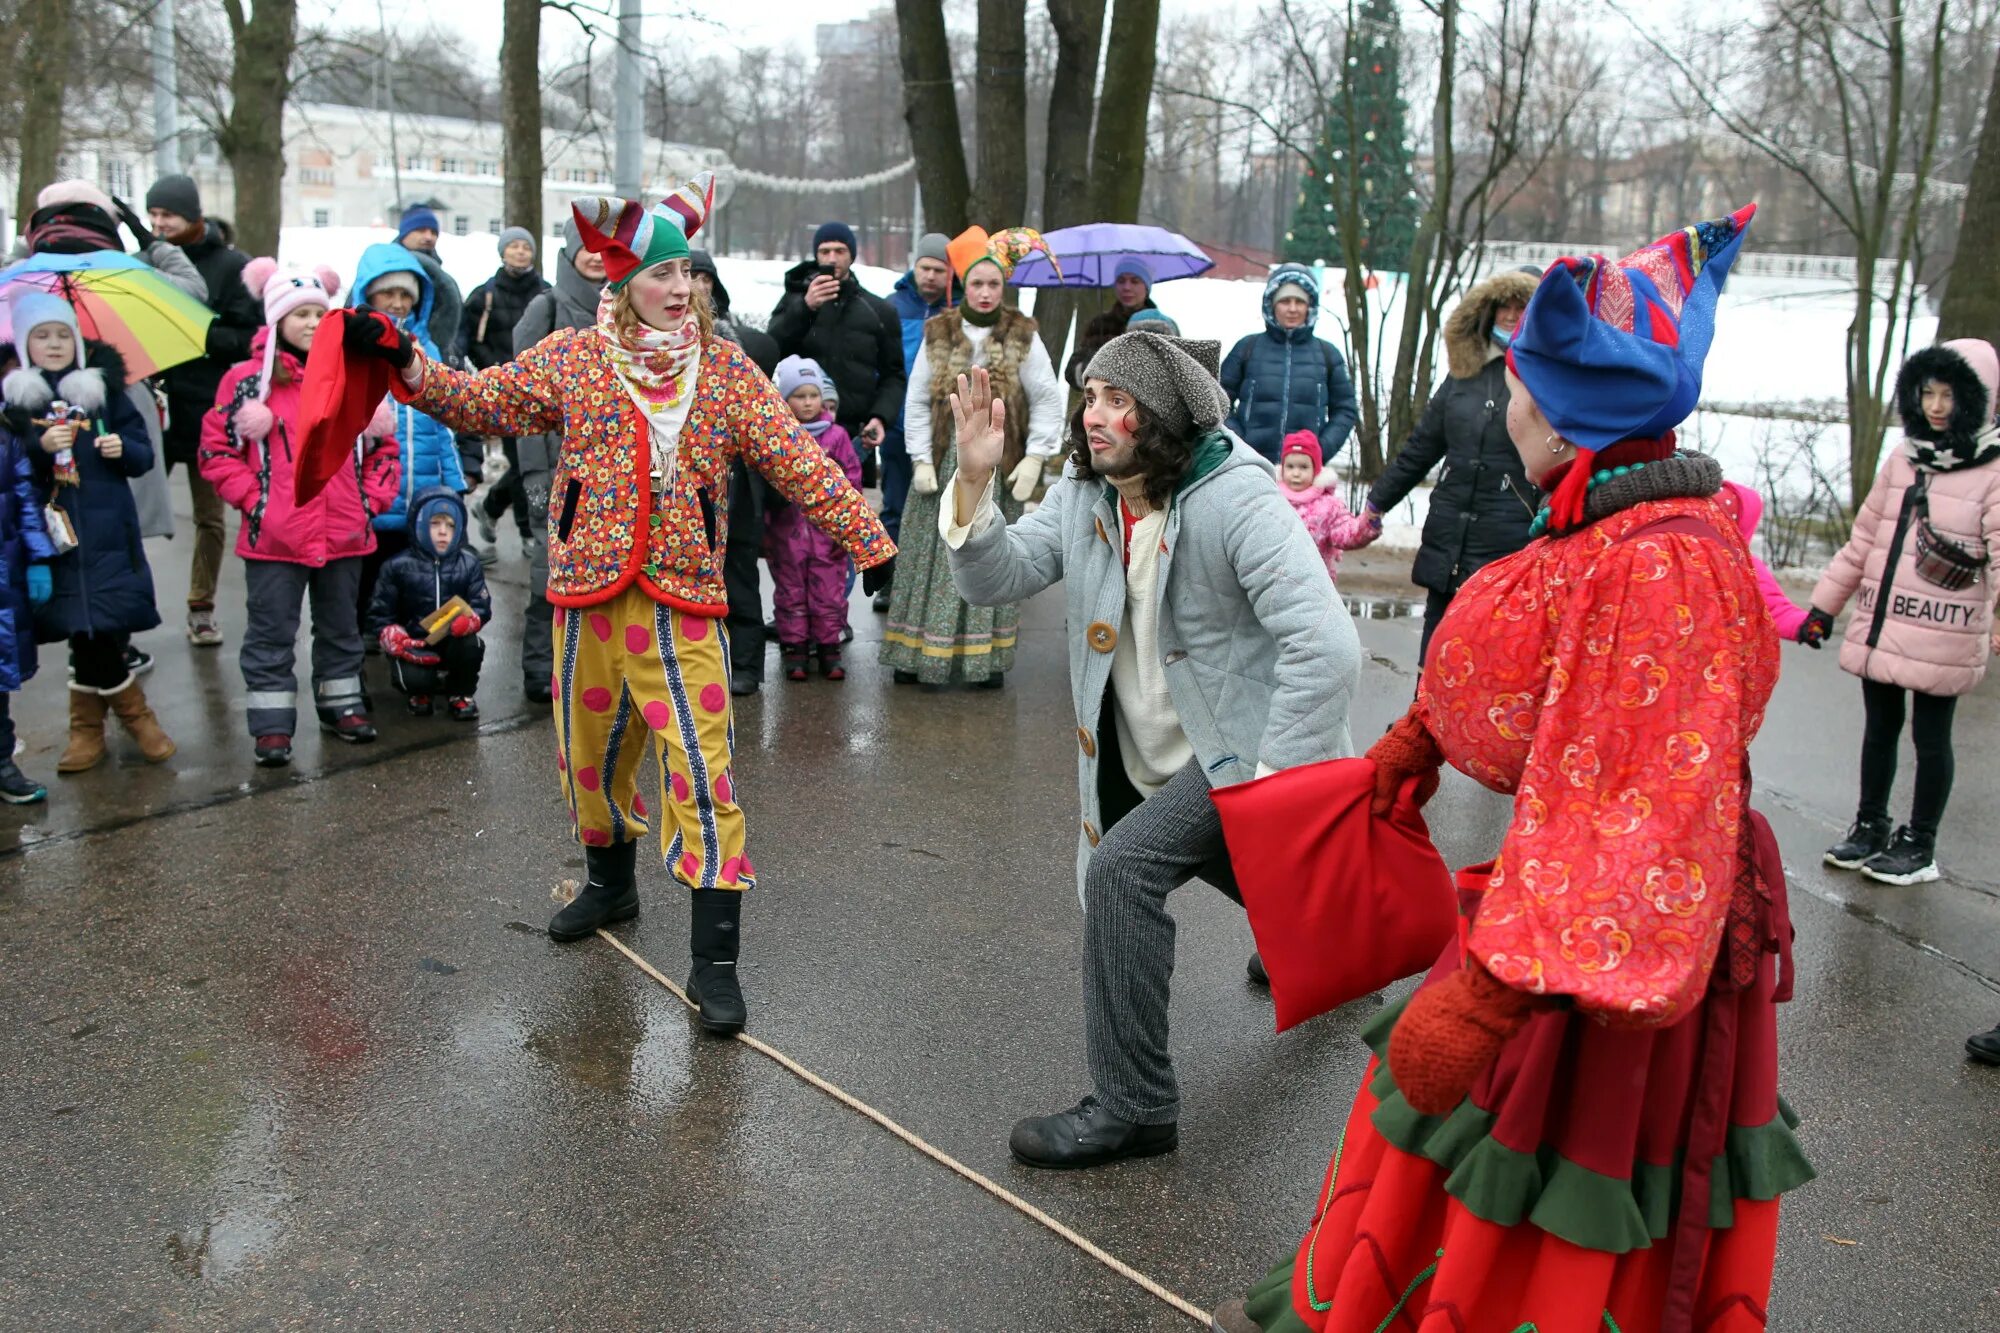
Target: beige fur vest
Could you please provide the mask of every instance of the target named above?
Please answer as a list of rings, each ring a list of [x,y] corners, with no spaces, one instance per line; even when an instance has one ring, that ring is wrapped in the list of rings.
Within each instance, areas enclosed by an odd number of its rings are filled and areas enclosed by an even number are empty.
[[[1029,409],[1020,380],[1021,368],[1031,351],[1038,327],[1036,321],[1011,307],[1002,307],[998,322],[985,341],[984,365],[991,375],[994,396],[1002,400],[1006,406],[1005,442],[1000,475],[1006,476],[1025,456]],[[965,335],[962,312],[955,308],[926,322],[924,332],[926,355],[931,374],[933,467],[940,466],[951,439],[951,398],[959,375],[968,373],[973,364],[974,343]]]

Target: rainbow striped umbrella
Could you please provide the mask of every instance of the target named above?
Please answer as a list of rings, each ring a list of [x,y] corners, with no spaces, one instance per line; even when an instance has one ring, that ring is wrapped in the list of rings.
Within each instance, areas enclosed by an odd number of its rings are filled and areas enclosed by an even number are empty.
[[[39,253],[0,271],[0,338],[12,342],[11,320],[6,303],[11,293],[24,286],[59,295],[75,308],[82,336],[109,344],[119,352],[133,381],[205,355],[207,328],[214,318],[212,311],[176,287],[136,257],[108,250],[79,254]]]

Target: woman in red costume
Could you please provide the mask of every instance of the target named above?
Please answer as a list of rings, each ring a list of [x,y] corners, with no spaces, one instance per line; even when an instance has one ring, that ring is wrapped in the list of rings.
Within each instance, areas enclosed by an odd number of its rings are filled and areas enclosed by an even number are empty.
[[[1749,810],[1748,749],[1778,674],[1779,645],[1714,460],[1674,451],[1674,430],[1696,403],[1719,291],[1755,207],[1678,232],[1621,260],[1561,259],[1543,277],[1509,352],[1509,430],[1532,478],[1552,492],[1528,547],[1473,576],[1439,625],[1412,709],[1375,748],[1380,809],[1405,778],[1451,765],[1515,802],[1496,860],[1458,875],[1466,931],[1405,1005],[1385,1010],[1365,1034],[1375,1053],[1298,1253],[1214,1319],[1221,1333],[1654,1333],[1764,1329],[1781,1194],[1812,1178],[1776,1088],[1775,1003],[1790,997],[1791,973],[1783,871],[1767,825]]]

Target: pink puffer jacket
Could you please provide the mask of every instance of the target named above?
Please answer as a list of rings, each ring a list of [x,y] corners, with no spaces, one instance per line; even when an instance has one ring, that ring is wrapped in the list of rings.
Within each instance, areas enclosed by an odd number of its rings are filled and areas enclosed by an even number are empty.
[[[1952,426],[1985,447],[2000,445],[2000,431],[1993,426],[1992,405],[2000,388],[2000,359],[1988,343],[1962,339],[1915,354],[1898,377],[1898,401],[1907,436],[1884,461],[1857,517],[1851,538],[1831,562],[1814,591],[1813,606],[1836,616],[1858,591],[1855,614],[1847,624],[1839,658],[1842,669],[1867,679],[1942,696],[1964,695],[1981,681],[1989,659],[2000,552],[2000,460],[1928,474],[1929,521],[1934,531],[1990,562],[1973,584],[1956,592],[1940,588],[1917,573],[1917,526],[1910,492],[1919,475],[1912,458],[1912,439],[1930,435],[1916,402],[1925,379],[1945,379],[1954,389],[1955,409]]]

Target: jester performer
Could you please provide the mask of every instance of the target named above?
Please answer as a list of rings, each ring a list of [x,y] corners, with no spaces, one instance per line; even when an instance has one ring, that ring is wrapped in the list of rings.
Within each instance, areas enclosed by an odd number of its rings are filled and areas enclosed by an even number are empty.
[[[1412,775],[1433,791],[1442,762],[1515,800],[1496,860],[1458,874],[1465,930],[1406,1004],[1385,1010],[1365,1035],[1375,1052],[1297,1254],[1213,1318],[1222,1333],[1368,1333],[1393,1326],[1423,1333],[1681,1333],[1764,1329],[1781,1195],[1813,1177],[1776,1088],[1776,1004],[1791,994],[1790,933],[1781,860],[1767,824],[1750,810],[1747,756],[1778,674],[1778,643],[1716,462],[1675,449],[1675,429],[1696,405],[1719,293],[1755,209],[1681,230],[1620,260],[1562,258],[1542,276],[1508,352],[1509,432],[1531,478],[1550,492],[1528,547],[1479,571],[1454,600],[1433,638],[1414,706],[1375,747],[1378,811]],[[1269,850],[1307,868],[1311,848]]]
[[[380,357],[394,367],[393,395],[457,430],[487,437],[555,432],[565,441],[551,488],[548,599],[554,606],[558,664],[552,684],[559,778],[588,867],[587,883],[548,925],[552,939],[570,942],[639,914],[635,853],[652,817],[636,787],[646,735],[653,736],[664,810],[657,812],[667,868],[692,894],[690,998],[699,1005],[702,1028],[723,1035],[742,1029],[746,1010],[737,977],[742,893],[756,883],[731,766],[733,738],[722,568],[732,461],[744,460],[867,569],[890,559],[895,548],[866,503],[736,344],[715,335],[711,310],[692,284],[689,242],[713,207],[713,175],[706,172],[651,209],[631,200],[591,198],[572,205],[583,247],[603,257],[607,278],[594,327],[558,331],[510,362],[475,373],[454,370],[426,356],[385,317],[352,311],[341,335],[349,364]]]

